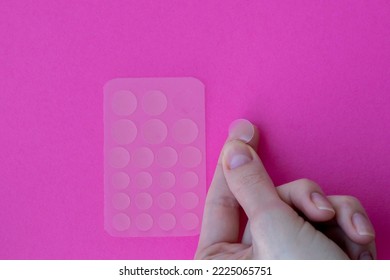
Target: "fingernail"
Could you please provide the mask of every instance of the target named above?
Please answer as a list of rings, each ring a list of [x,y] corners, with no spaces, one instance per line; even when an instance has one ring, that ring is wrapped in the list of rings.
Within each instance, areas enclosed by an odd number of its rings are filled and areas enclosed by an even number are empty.
[[[311,192],[311,199],[318,209],[323,210],[330,211],[334,213],[335,213],[335,211],[329,201],[321,194],[317,192],[313,192],[312,194]]]
[[[254,130],[254,126],[248,120],[244,119],[237,119],[230,124],[229,129],[229,138],[232,139],[237,139],[242,141],[246,143],[249,143],[253,137],[255,132]]]
[[[359,255],[359,260],[373,260],[373,258],[370,252],[366,251],[362,253]]]
[[[227,151],[226,158],[228,165],[229,169],[234,169],[244,165],[252,161],[252,156],[248,148],[243,144],[241,145],[237,145],[233,147],[229,150]]]
[[[354,213],[352,217],[352,221],[359,235],[364,235],[375,236],[374,230],[373,229],[370,223],[366,217],[363,214],[359,213]]]

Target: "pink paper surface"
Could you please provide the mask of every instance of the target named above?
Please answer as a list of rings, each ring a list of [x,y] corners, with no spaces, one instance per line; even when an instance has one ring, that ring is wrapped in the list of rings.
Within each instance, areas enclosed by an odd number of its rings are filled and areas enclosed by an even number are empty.
[[[1,0],[0,8],[0,259],[192,259],[199,237],[161,238],[114,238],[104,231],[103,220],[103,86],[106,81],[118,77],[196,77],[206,85],[207,183],[211,181],[218,155],[231,121],[237,118],[247,118],[257,124],[261,132],[260,154],[276,185],[304,177],[317,181],[327,194],[349,194],[358,197],[366,208],[377,231],[378,258],[390,260],[390,187],[390,1],[384,1],[156,1],[53,1],[45,0],[23,1]]]

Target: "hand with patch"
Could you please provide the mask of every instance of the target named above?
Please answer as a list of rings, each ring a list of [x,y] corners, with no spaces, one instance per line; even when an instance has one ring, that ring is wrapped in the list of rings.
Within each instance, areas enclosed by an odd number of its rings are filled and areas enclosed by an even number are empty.
[[[279,186],[275,187],[256,151],[259,140],[259,134],[257,128],[247,120],[237,120],[230,127],[229,136],[221,152],[212,182],[207,196],[201,233],[195,259],[375,259],[376,254],[374,229],[364,209],[357,198],[350,196],[338,195],[326,196],[318,184],[308,179],[301,179]],[[245,211],[248,221],[242,237],[240,239],[240,212],[241,208]]]

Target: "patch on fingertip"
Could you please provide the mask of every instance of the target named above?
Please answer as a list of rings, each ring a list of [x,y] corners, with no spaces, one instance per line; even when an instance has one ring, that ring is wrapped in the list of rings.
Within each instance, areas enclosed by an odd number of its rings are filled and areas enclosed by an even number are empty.
[[[255,132],[253,124],[249,121],[245,119],[237,119],[230,124],[229,129],[229,138],[232,139],[237,139],[242,141],[246,143],[250,142],[254,136]]]

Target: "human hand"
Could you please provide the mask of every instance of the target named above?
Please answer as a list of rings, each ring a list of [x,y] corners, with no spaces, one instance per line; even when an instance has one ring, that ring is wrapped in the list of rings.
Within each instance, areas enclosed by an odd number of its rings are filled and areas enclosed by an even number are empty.
[[[200,259],[371,259],[376,257],[376,251],[374,238],[375,234],[372,226],[363,207],[356,198],[349,196],[325,196],[319,185],[309,179],[302,179],[279,186],[275,188],[259,157],[255,151],[258,145],[259,137],[256,127],[246,120],[237,120],[230,126],[228,138],[221,152],[215,172],[206,200],[202,228],[195,258]],[[248,217],[248,222],[241,240],[239,240],[240,212],[241,206]]]

